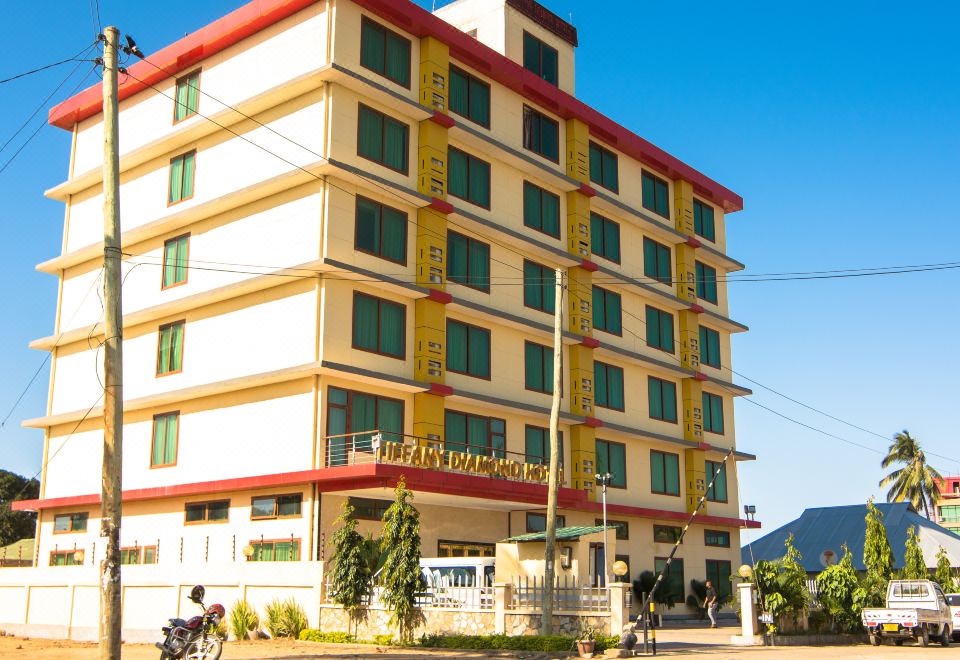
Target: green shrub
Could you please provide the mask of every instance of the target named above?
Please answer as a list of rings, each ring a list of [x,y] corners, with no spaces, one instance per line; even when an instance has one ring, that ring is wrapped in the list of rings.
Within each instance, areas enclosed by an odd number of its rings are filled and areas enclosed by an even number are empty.
[[[393,641],[392,635],[388,634],[381,634],[379,635],[375,635],[373,639],[373,643],[379,645],[391,645]]]
[[[553,653],[569,652],[575,649],[575,641],[573,637],[563,636],[540,636],[474,635],[423,635],[419,642],[421,647],[453,649],[484,650],[514,650]],[[619,638],[608,636],[596,636],[595,641],[595,652],[600,653],[609,648],[615,647],[619,642]]]
[[[306,641],[328,643],[340,643],[344,644],[351,643],[356,643],[355,637],[351,634],[346,632],[328,631],[322,631],[314,629],[302,629],[299,634],[298,639],[302,641]]]
[[[297,638],[303,630],[307,628],[307,621],[305,611],[294,598],[291,597],[283,601],[276,599],[269,602],[265,607],[266,618],[265,626],[271,637],[288,637]]]
[[[256,612],[246,600],[237,600],[232,607],[229,616],[229,626],[232,633],[237,640],[246,639],[248,631],[255,630],[259,625],[259,618]]]

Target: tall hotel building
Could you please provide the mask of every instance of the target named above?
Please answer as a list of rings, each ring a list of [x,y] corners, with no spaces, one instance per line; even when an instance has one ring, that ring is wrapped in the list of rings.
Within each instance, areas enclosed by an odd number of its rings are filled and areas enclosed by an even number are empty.
[[[499,540],[544,527],[556,268],[564,270],[561,523],[593,526],[602,514],[596,474],[611,472],[607,507],[630,578],[662,566],[680,529],[705,493],[706,504],[680,548],[667,587],[681,596],[691,580],[711,577],[722,586],[740,558],[737,462],[754,456],[735,451],[734,398],[749,392],[731,383],[730,336],[747,328],[729,317],[725,275],[744,266],[726,255],[726,215],[742,209],[741,197],[574,98],[576,29],[532,0],[458,0],[432,14],[407,0],[257,0],[136,63],[121,78],[120,126],[124,328],[123,561],[130,564],[322,560],[341,502],[350,497],[365,531],[374,531],[401,475],[415,492],[425,556],[485,556]],[[60,279],[54,333],[31,344],[53,354],[47,414],[24,423],[43,432],[45,466],[40,498],[17,506],[39,512],[36,565],[98,564],[103,555],[99,516],[102,421],[102,123],[100,86],[80,92],[51,111],[50,123],[73,134],[67,179],[46,194],[66,204],[62,253],[38,267]]]

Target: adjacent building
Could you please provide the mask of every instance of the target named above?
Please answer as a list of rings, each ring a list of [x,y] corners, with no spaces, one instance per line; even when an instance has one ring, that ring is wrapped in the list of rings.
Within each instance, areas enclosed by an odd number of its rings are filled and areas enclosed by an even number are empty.
[[[936,522],[953,533],[960,535],[960,476],[949,476],[942,479],[938,484],[940,491],[940,500],[936,507]]]
[[[743,206],[741,197],[575,98],[576,29],[532,0],[458,0],[433,14],[406,0],[257,0],[130,66],[121,80],[120,128],[124,346],[123,561],[129,564],[321,561],[341,503],[350,500],[366,531],[375,531],[400,477],[416,492],[425,555],[488,556],[498,540],[544,529],[556,270],[564,276],[561,523],[591,527],[602,517],[597,473],[612,473],[606,506],[618,538],[616,559],[595,548],[595,582],[603,581],[603,563],[623,558],[631,573],[659,568],[701,495],[708,501],[678,552],[667,587],[682,595],[692,577],[723,585],[740,559],[740,520],[736,462],[755,458],[735,449],[734,399],[749,392],[731,382],[731,336],[747,329],[728,314],[726,275],[744,267],[726,253],[726,220]],[[62,253],[38,267],[59,279],[54,332],[31,345],[53,354],[47,414],[24,423],[43,432],[44,466],[40,498],[17,506],[39,511],[35,562],[43,568],[99,563],[102,359],[101,90],[95,86],[58,105],[49,122],[73,135],[66,180],[46,193],[65,205]]]

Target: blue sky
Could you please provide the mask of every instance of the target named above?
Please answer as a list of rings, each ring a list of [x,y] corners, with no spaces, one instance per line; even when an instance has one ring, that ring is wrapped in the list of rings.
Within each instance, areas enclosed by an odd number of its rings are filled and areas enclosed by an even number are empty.
[[[960,91],[954,30],[960,10],[945,1],[915,12],[893,2],[691,3],[683,11],[666,3],[547,1],[545,5],[578,27],[577,96],[742,195],[746,210],[728,217],[728,250],[755,273],[960,261],[960,212],[957,208]],[[960,473],[960,445],[951,417],[955,397],[949,393],[960,364],[951,340],[958,322],[958,270],[840,280],[730,284],[731,315],[752,329],[734,340],[734,369],[803,402],[886,436],[907,427],[929,451],[955,458],[932,460],[943,472]],[[0,294],[7,310],[0,328],[0,418],[5,415],[46,355],[25,348],[28,341],[52,332],[57,279],[34,271],[35,264],[59,253],[64,208],[41,194],[66,176],[70,134],[46,126],[0,176],[2,225]],[[755,504],[767,530],[794,518],[806,507],[855,503],[879,493],[880,455],[807,430],[741,400],[735,405],[738,447],[758,455],[758,461],[741,466],[741,500]],[[92,40],[93,30],[87,1],[57,4],[17,3],[5,8],[10,31],[0,46],[0,78],[73,55]],[[240,0],[209,0],[191,5],[191,12],[171,12],[166,4],[100,0],[102,19],[132,34],[148,54],[240,5]],[[0,467],[31,475],[40,468],[42,432],[19,428],[20,419],[44,414],[48,372],[46,367],[0,433]],[[62,66],[0,87],[0,145],[70,70]],[[880,451],[888,442],[822,417],[753,385],[757,401],[805,423]],[[0,168],[38,124],[37,119],[0,154]],[[54,100],[79,80],[75,76]]]

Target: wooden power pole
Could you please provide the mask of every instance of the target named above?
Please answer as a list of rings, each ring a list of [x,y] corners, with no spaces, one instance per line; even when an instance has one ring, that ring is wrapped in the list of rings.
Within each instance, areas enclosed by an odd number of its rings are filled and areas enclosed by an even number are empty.
[[[106,553],[101,570],[101,612],[99,630],[100,660],[119,660],[121,653],[121,594],[120,531],[121,523],[123,399],[122,378],[121,240],[120,235],[118,129],[118,52],[119,30],[112,26],[105,29],[103,64],[103,116],[104,150],[103,173],[104,265],[104,432],[102,464],[101,521],[101,536],[106,538]]]
[[[553,390],[549,430],[550,438],[550,448],[545,551],[545,564],[541,630],[542,635],[552,635],[552,624],[555,576],[557,501],[559,482],[560,449],[559,444],[559,416],[562,388],[562,348],[563,270],[558,268],[555,272],[554,356],[553,363]]]

